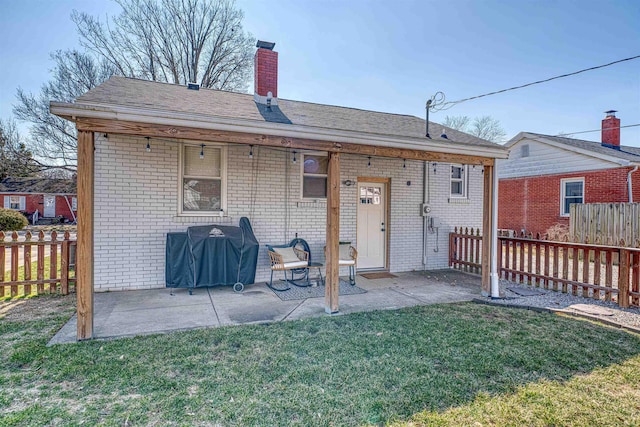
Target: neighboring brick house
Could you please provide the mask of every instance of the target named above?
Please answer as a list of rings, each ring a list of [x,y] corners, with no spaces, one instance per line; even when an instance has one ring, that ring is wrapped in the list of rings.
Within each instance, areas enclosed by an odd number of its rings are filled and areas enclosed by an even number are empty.
[[[31,218],[34,212],[38,212],[37,217],[49,219],[61,219],[65,222],[74,222],[76,218],[77,205],[76,186],[76,179],[57,179],[33,177],[8,177],[0,181],[0,197],[3,201],[3,208],[18,210],[25,213]]]
[[[640,201],[640,147],[620,146],[620,122],[612,109],[602,121],[602,143],[557,136],[552,136],[528,132],[521,132],[506,144],[510,151],[509,159],[498,161],[499,192],[498,228],[543,234],[555,224],[569,225],[569,207],[571,203],[591,203]]]
[[[426,121],[417,117],[302,102],[277,98],[277,54],[270,43],[259,42],[256,57],[256,94],[250,95],[119,77],[113,77],[70,103],[51,102],[52,113],[76,122],[79,134],[78,176],[79,204],[78,251],[85,254],[86,267],[78,266],[79,331],[90,328],[86,307],[92,303],[86,292],[165,287],[165,245],[167,232],[184,231],[190,226],[216,223],[236,224],[243,215],[249,218],[260,245],[256,281],[269,280],[270,266],[265,244],[284,244],[297,236],[309,242],[314,260],[325,263],[327,274],[325,311],[337,312],[338,241],[351,241],[358,249],[358,270],[375,269],[395,272],[448,267],[448,233],[455,226],[481,227],[483,222],[493,231],[494,160],[508,157],[503,146],[431,123],[432,138],[426,138]],[[483,287],[488,292],[491,249],[482,260],[484,266]],[[491,193],[485,199],[483,188]],[[325,259],[325,244],[330,257]]]

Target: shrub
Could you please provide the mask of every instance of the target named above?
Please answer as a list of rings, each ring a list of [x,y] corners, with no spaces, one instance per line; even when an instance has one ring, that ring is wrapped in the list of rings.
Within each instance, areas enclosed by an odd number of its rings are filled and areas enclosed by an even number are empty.
[[[556,223],[548,229],[546,231],[547,240],[563,242],[568,240],[569,235],[569,230],[568,226],[564,225],[565,224]]]
[[[0,208],[0,231],[14,231],[23,229],[24,227],[28,225],[28,221],[24,215],[17,211],[3,208]]]

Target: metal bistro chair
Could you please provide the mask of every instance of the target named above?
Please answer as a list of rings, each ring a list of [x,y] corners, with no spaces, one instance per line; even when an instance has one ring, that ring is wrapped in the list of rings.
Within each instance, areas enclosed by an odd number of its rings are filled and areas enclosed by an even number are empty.
[[[266,245],[268,249],[268,254],[270,258],[271,277],[268,286],[275,291],[284,291],[290,289],[289,285],[284,289],[278,289],[273,286],[273,271],[283,271],[285,280],[285,283],[289,283],[301,287],[306,287],[310,286],[309,273],[309,252],[293,247],[290,245]],[[295,281],[305,280],[305,285]],[[287,276],[287,272],[291,272],[291,280]],[[299,274],[301,277],[295,277],[295,274]]]
[[[356,249],[348,242],[339,242],[339,267],[349,267],[349,285],[356,286],[355,274],[357,259],[358,254]],[[326,245],[325,247],[325,258],[326,256]]]

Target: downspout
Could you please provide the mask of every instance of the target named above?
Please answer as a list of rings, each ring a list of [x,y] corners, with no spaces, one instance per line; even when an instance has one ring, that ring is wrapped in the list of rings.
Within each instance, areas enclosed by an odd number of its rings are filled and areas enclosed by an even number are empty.
[[[639,166],[637,164],[633,169],[628,172],[627,180],[628,188],[628,199],[629,203],[633,203],[633,195],[632,190],[633,188],[631,175],[638,170]]]
[[[495,161],[493,169],[492,214],[492,222],[491,226],[492,230],[491,255],[491,266],[490,283],[491,281],[490,291],[492,299],[500,297],[499,290],[499,280],[497,256],[498,240],[498,234],[497,230],[498,218],[498,161]]]
[[[427,269],[427,245],[428,223],[428,217],[422,213],[423,219],[423,239],[422,258],[423,270],[426,271]],[[430,196],[429,191],[428,164],[427,160],[423,164],[423,206],[429,203]]]

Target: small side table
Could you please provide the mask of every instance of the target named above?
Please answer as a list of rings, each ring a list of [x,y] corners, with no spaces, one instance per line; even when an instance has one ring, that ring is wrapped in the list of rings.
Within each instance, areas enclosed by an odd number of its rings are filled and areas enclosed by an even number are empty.
[[[318,272],[319,280],[318,278],[317,284],[320,285],[324,286],[325,284],[325,280],[322,274],[322,269],[324,266],[324,264],[317,262],[310,262],[308,266],[309,270],[316,268]]]

